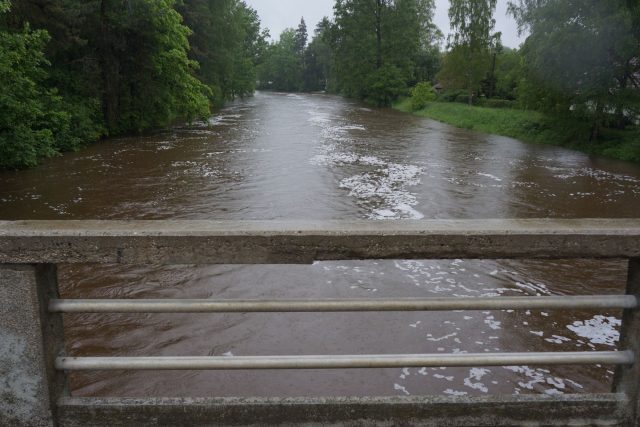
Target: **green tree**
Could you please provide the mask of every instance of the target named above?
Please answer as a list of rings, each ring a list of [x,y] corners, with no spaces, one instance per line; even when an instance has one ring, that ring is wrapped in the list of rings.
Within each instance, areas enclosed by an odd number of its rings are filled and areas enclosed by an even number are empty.
[[[260,20],[255,10],[238,0],[183,0],[183,4],[178,9],[185,18],[185,24],[194,32],[190,39],[191,46],[190,57],[201,65],[196,75],[211,89],[212,94],[211,99],[212,103],[219,106],[227,100],[251,95],[255,91],[256,69],[268,45],[267,41],[268,33],[261,30]]]
[[[489,55],[470,55],[468,47],[464,46],[453,46],[443,57],[441,67],[437,75],[437,79],[447,90],[471,92],[476,85],[473,85],[469,82],[476,80],[479,87],[481,78],[480,72],[472,70],[488,70],[490,58]]]
[[[307,45],[308,37],[308,33],[306,23],[302,17],[300,23],[295,33],[294,42],[294,50],[301,58],[304,54],[304,52]]]
[[[0,29],[0,85],[3,89],[0,93],[0,169],[21,168],[35,165],[40,157],[51,156],[57,152],[57,140],[65,130],[69,128],[69,117],[61,108],[61,101],[54,91],[47,88],[45,84],[48,63],[44,55],[44,50],[49,37],[45,30],[31,30],[27,24],[22,31],[13,33]],[[0,0],[0,15],[9,12],[11,6],[9,0]]]
[[[429,102],[435,101],[437,98],[437,94],[431,84],[427,82],[419,82],[411,91],[411,107],[413,111],[417,111],[423,109],[427,106]]]
[[[197,117],[205,117],[209,114],[208,89],[193,75],[199,64],[188,58],[190,28],[182,24],[182,16],[173,8],[174,0],[140,0],[127,2],[127,7],[123,8],[121,0],[100,0],[100,25],[97,40],[101,64],[104,90],[103,103],[106,124],[110,134],[129,132],[139,132],[156,127],[165,127],[179,120],[190,120]]]
[[[460,72],[464,73],[464,77],[467,81],[467,88],[470,92],[469,103],[473,104],[473,93],[479,93],[481,80],[487,75],[486,58],[492,41],[495,37],[493,30],[495,26],[494,16],[497,0],[450,0],[449,16],[454,33],[449,36],[449,46],[458,48],[468,60],[466,66],[459,68]]]
[[[518,88],[523,77],[523,72],[522,56],[519,50],[505,48],[502,52],[497,55],[497,64],[495,72],[495,95],[499,98],[510,100],[516,100],[518,92]]]
[[[63,109],[69,116],[72,124],[58,140],[56,145],[61,151],[74,150],[101,137],[105,131],[102,120],[101,101],[101,86],[95,84],[100,78],[99,67],[96,60],[97,55],[94,49],[89,45],[85,30],[91,26],[90,17],[96,14],[95,2],[86,3],[75,0],[21,0],[14,3],[10,14],[5,15],[5,24],[8,31],[19,32],[27,24],[32,28],[46,31],[49,36],[49,40],[44,49],[45,55],[48,62],[46,80],[43,84],[48,88],[55,88]]]
[[[523,100],[531,106],[560,115],[568,116],[590,122],[591,139],[598,139],[602,128],[614,126],[622,128],[640,114],[640,5],[637,1],[615,0],[604,2],[596,0],[522,0],[510,3],[510,10],[516,18],[522,30],[528,30],[530,34],[523,47],[524,65],[526,83],[522,85]]]
[[[435,25],[434,21],[435,9],[435,0],[420,0],[416,2],[417,6],[418,20],[420,26],[419,49],[416,55],[415,61],[416,71],[415,69],[414,83],[428,81],[434,82],[436,78],[437,73],[441,66],[442,56],[440,50],[444,37],[440,29]]]
[[[391,94],[399,95],[406,92],[409,83],[417,80],[416,76],[420,66],[420,55],[429,52],[429,47],[424,44],[433,34],[427,35],[428,31],[432,30],[433,2],[422,0],[338,0],[335,5],[335,22],[331,31],[331,43],[335,56],[338,90],[349,96],[368,100],[381,105],[387,105],[392,101]],[[394,82],[387,91],[380,82]],[[404,89],[399,90],[398,82],[403,82]],[[422,59],[422,63],[428,67],[428,60]]]
[[[333,52],[329,42],[329,38],[331,27],[329,19],[325,17],[318,24],[315,30],[315,35],[305,51],[305,55],[303,77],[303,91],[319,91],[331,89],[331,83],[333,76]]]
[[[264,60],[259,69],[259,73],[260,87],[264,89],[293,92],[302,90],[302,60],[297,51],[297,32],[293,29],[286,29],[280,36],[279,40],[270,45],[265,54]]]

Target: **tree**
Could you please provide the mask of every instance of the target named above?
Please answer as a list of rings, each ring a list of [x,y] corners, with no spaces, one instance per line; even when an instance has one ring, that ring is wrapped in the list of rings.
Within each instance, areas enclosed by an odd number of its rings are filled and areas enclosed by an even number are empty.
[[[522,56],[519,50],[504,48],[497,56],[497,64],[495,72],[495,95],[499,98],[510,100],[516,100],[518,93],[518,89],[521,83],[523,76]]]
[[[110,134],[115,134],[133,131],[140,132],[150,128],[167,126],[178,120],[188,120],[198,117],[205,117],[209,114],[208,89],[193,75],[199,64],[188,58],[190,29],[182,24],[182,16],[173,8],[174,0],[140,0],[129,2],[124,9],[120,0],[100,0],[100,30],[96,40],[101,61],[104,90],[103,102],[106,124]]]
[[[417,111],[423,109],[427,106],[429,102],[435,101],[437,99],[437,95],[434,89],[429,82],[419,82],[411,91],[411,107],[413,111]]]
[[[39,157],[78,148],[103,136],[137,132],[209,116],[211,103],[220,104],[226,100],[252,94],[255,88],[256,70],[268,45],[268,33],[261,29],[257,13],[239,0],[19,0],[10,9],[8,0],[0,0],[0,63],[2,88],[12,88],[0,95],[0,168],[34,165]]]
[[[297,34],[296,30],[290,28],[285,30],[280,36],[279,40],[270,45],[265,54],[264,60],[260,67],[259,71],[260,87],[264,89],[269,89],[293,92],[302,90],[302,58],[298,55],[296,42],[297,40]]]
[[[0,87],[6,88],[0,92],[0,169],[21,168],[35,165],[40,157],[51,156],[58,151],[56,145],[61,135],[70,126],[69,117],[61,108],[61,99],[56,93],[45,86],[47,62],[44,55],[44,50],[49,37],[45,30],[33,30],[27,25],[21,31],[12,33],[0,28]],[[8,0],[0,0],[0,15],[9,12],[11,4]]]
[[[261,30],[260,20],[255,10],[238,0],[185,0],[179,10],[185,18],[185,24],[194,32],[190,39],[191,45],[189,56],[201,65],[196,75],[210,88],[212,94],[211,99],[212,103],[219,106],[227,100],[251,95],[255,89],[256,69],[268,45],[267,41],[268,33]]]
[[[510,11],[516,18],[522,30],[528,30],[530,34],[523,47],[524,63],[528,100],[535,102],[535,107],[558,114],[588,121],[591,125],[591,139],[597,139],[603,127],[615,126],[622,128],[640,114],[640,11],[638,1],[614,0],[603,2],[596,0],[521,0],[510,2]]]
[[[75,150],[90,142],[98,139],[106,132],[102,121],[101,98],[101,86],[95,84],[100,78],[100,74],[96,52],[88,42],[86,29],[93,26],[89,21],[89,16],[96,15],[95,2],[83,2],[72,0],[21,0],[13,3],[10,14],[5,15],[5,25],[10,32],[20,32],[28,24],[30,28],[46,31],[50,40],[45,44],[44,53],[47,61],[45,86],[50,89],[54,89],[72,125],[65,131],[65,135],[57,139],[56,145],[61,151]]]
[[[304,18],[301,18],[300,24],[295,32],[294,43],[294,50],[301,58],[304,54],[304,52],[307,45],[308,37],[307,27]]]
[[[493,16],[495,11],[497,0],[450,0],[449,16],[451,23],[451,27],[455,32],[449,36],[449,46],[458,48],[468,59],[468,64],[463,68],[467,82],[467,88],[470,92],[469,104],[473,104],[473,92],[479,92],[480,83],[486,74],[485,60],[491,41],[496,36],[492,34],[496,22]]]
[[[405,91],[409,83],[416,80],[420,55],[428,51],[426,44],[430,37],[427,33],[432,30],[433,2],[424,0],[337,0],[335,6],[335,22],[331,31],[331,45],[335,54],[338,89],[348,96],[355,97],[383,105],[388,105],[393,99],[390,94],[397,96]],[[393,83],[393,88],[388,91],[380,84],[385,81]],[[398,82],[404,82],[404,89],[398,90]],[[428,65],[428,60],[422,62]]]
[[[443,34],[439,28],[434,24],[435,6],[435,0],[418,0],[417,5],[418,21],[420,25],[419,49],[415,59],[415,83],[429,81],[434,82],[438,71],[441,65],[442,57],[440,50],[440,46],[444,38]]]
[[[327,17],[326,17],[317,24],[314,37],[305,52],[303,79],[303,91],[318,91],[330,89],[330,80],[332,80],[334,55],[330,45],[330,37],[331,23]]]
[[[476,80],[479,87],[482,76],[479,71],[474,72],[473,70],[487,70],[489,66],[489,55],[470,55],[468,47],[464,46],[452,46],[448,52],[443,57],[441,67],[437,75],[437,79],[447,90],[471,92],[476,86],[469,82]]]

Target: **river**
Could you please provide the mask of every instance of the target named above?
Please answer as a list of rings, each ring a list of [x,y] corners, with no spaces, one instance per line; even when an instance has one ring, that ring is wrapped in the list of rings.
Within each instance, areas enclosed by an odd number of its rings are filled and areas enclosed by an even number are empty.
[[[560,148],[527,144],[508,138],[485,135],[385,109],[374,109],[336,96],[260,93],[230,105],[208,122],[142,137],[114,139],[47,161],[32,170],[0,173],[0,219],[58,219],[381,220],[519,218],[636,218],[640,211],[640,166],[598,158]],[[620,313],[526,311],[440,313],[200,315],[66,315],[68,353],[75,356],[269,355],[353,354],[612,350],[617,343]],[[481,261],[453,260],[443,261],[325,262],[307,266],[175,266],[155,267],[61,266],[61,295],[70,298],[339,298],[564,295],[620,293],[625,283],[624,261]],[[262,396],[467,395],[537,393],[553,394],[610,391],[612,367],[514,367],[483,369],[410,369],[286,372],[92,372],[71,375],[71,390],[78,396]]]

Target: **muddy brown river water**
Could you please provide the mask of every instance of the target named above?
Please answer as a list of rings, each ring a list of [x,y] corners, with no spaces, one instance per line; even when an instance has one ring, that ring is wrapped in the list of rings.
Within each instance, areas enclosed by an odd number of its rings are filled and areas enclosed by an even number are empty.
[[[67,219],[380,220],[516,218],[628,218],[640,216],[640,166],[590,157],[581,153],[462,130],[390,110],[372,109],[336,96],[259,93],[253,98],[231,104],[208,122],[142,137],[112,140],[46,162],[34,170],[0,173],[0,219]],[[77,356],[208,356],[351,354],[614,350],[619,336],[620,313],[529,311],[351,314],[126,315],[66,315],[68,353]],[[424,261],[323,262],[308,266],[99,266],[62,266],[60,272],[63,298],[338,298],[571,295],[620,293],[626,278],[624,261]],[[337,371],[193,372],[96,372],[71,375],[73,394],[85,396],[258,396],[469,395],[528,393],[554,394],[609,391],[612,367],[513,367],[486,369],[443,368]]]

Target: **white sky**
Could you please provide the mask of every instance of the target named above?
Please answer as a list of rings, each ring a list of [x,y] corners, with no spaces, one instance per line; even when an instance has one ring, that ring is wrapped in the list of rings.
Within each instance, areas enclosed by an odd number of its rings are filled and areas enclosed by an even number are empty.
[[[316,25],[324,16],[332,17],[335,0],[244,0],[259,13],[263,27],[269,28],[273,38],[277,38],[283,30],[289,27],[297,28],[301,17],[304,17],[307,24],[310,36],[312,36]],[[518,47],[525,39],[518,37],[516,24],[512,18],[506,14],[508,0],[498,0],[498,5],[495,17],[497,22],[495,30],[503,32],[502,40],[504,45],[510,47]],[[449,0],[436,0],[437,9],[435,21],[445,36],[449,34],[450,30],[448,15]]]

